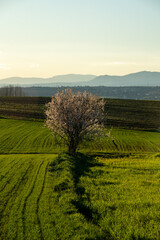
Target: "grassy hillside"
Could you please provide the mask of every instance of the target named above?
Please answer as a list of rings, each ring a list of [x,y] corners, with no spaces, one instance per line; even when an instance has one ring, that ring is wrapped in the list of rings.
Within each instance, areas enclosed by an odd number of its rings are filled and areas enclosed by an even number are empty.
[[[59,143],[53,136],[51,132],[45,127],[43,122],[30,121],[7,119],[0,119],[0,131],[1,135],[0,140],[0,153],[57,153],[61,151],[65,150],[64,145]],[[106,138],[96,139],[95,141],[87,142],[80,146],[81,151],[86,152],[116,152],[114,151],[123,152],[154,152],[160,150],[160,132],[153,132],[139,131],[123,129],[113,129],[111,132],[111,138]]]
[[[105,123],[109,126],[129,128],[146,129],[152,129],[156,130],[160,128],[160,101],[127,100],[113,99],[106,99],[106,106],[105,108],[107,123]],[[1,118],[16,118],[31,119],[31,120],[35,119],[44,121],[45,116],[44,111],[45,107],[45,103],[49,102],[51,98],[39,97],[41,98],[35,97],[0,97],[0,114]]]

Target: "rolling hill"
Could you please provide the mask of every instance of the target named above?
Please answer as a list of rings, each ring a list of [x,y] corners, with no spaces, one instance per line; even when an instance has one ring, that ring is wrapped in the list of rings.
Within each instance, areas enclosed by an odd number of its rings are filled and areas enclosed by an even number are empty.
[[[112,86],[116,87],[121,86],[160,86],[160,73],[158,72],[154,72],[142,71],[144,72],[132,73],[127,75],[121,76],[111,76],[107,75],[96,77],[95,79],[91,80],[89,86]]]
[[[62,75],[54,76],[50,78],[31,78],[13,77],[0,80],[0,87],[6,85],[11,85],[30,86],[49,86],[47,87],[54,86],[65,85],[70,83],[74,85],[75,83],[79,82],[82,84],[84,83],[82,82],[87,82],[95,78],[97,76],[93,75],[88,75],[72,74],[68,74],[66,75]]]
[[[51,78],[22,78],[18,77],[8,78],[0,80],[0,86],[8,85],[10,84],[14,85],[27,86],[29,86],[54,87],[69,86],[67,87],[80,86],[99,86],[116,87],[129,86],[127,87],[136,86],[160,86],[160,72],[155,72],[143,71],[141,72],[133,73],[122,76],[102,75],[98,76],[92,75],[88,75],[72,74],[55,76]]]

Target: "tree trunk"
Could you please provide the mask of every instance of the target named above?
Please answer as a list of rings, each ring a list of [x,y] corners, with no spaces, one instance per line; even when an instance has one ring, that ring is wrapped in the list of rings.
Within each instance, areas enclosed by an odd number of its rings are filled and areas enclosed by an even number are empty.
[[[68,152],[73,155],[76,153],[76,150],[78,146],[78,142],[73,138],[71,139],[70,139],[68,147]]]

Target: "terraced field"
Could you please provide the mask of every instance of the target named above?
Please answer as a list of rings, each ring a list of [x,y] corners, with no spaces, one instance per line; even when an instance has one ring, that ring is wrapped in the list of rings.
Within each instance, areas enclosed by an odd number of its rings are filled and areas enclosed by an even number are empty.
[[[20,240],[31,239],[50,240],[65,239],[80,240],[127,239],[160,239],[160,230],[159,226],[160,212],[159,184],[160,178],[160,133],[151,131],[143,131],[120,129],[113,128],[110,138],[96,139],[95,141],[83,143],[80,147],[81,154],[72,157],[67,154],[59,154],[66,149],[63,144],[59,144],[42,122],[7,119],[0,119],[0,235],[0,239],[16,239]]]

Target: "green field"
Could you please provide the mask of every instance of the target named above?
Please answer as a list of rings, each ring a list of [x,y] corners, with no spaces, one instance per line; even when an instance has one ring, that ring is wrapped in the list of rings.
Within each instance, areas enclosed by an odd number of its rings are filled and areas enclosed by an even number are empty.
[[[131,100],[113,99],[105,99],[106,104],[105,105],[105,110],[107,122],[106,121],[107,127],[110,126],[136,129],[153,130],[160,129],[160,101]],[[45,108],[45,104],[49,102],[51,98],[47,97],[0,97],[0,117],[3,118],[26,119],[43,121],[45,118],[44,110]]]
[[[160,213],[159,183],[160,179],[160,154],[151,154],[135,154],[128,156],[125,154],[108,154],[108,156],[100,155],[96,157],[79,154],[74,158],[64,154],[58,157],[53,154],[18,154],[0,155],[0,161],[1,170],[0,173],[0,235],[0,239],[96,239],[160,239],[160,229],[159,225]]]
[[[52,134],[45,126],[43,122],[29,121],[9,119],[0,119],[0,131],[1,135],[0,142],[0,153],[48,153],[57,153],[61,152],[65,150],[64,145],[59,143],[54,138]],[[95,140],[96,141],[86,142],[79,147],[82,152],[90,152],[88,153],[97,152],[126,152],[155,152],[160,151],[160,134],[157,130],[156,132],[150,131],[143,131],[124,129],[119,129],[113,128],[111,132],[111,138],[103,138]]]
[[[64,239],[83,240],[124,239],[128,240],[133,239],[148,240],[160,239],[160,228],[159,224],[160,216],[160,200],[159,195],[160,173],[160,133],[158,128],[154,131],[123,128],[113,128],[111,132],[111,138],[107,138],[95,139],[95,141],[85,142],[80,146],[79,153],[74,158],[65,153],[59,154],[67,150],[63,144],[58,142],[44,125],[43,121],[37,121],[33,119],[26,120],[6,119],[1,118],[0,121],[0,153],[0,239],[23,239],[58,240]]]

